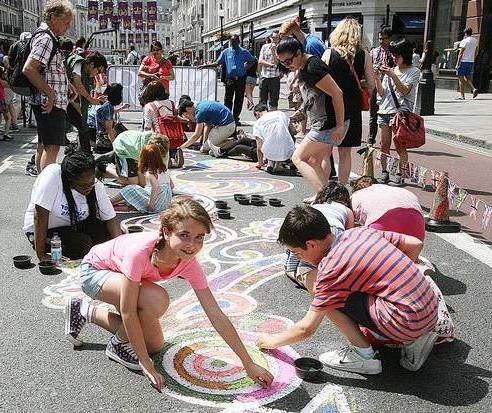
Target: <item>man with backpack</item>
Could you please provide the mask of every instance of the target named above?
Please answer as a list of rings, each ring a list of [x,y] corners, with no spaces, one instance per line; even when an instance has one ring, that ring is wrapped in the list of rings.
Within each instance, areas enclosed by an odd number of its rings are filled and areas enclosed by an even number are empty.
[[[78,95],[78,99],[70,103],[67,109],[67,120],[78,129],[79,135],[79,149],[87,152],[91,152],[89,133],[87,122],[89,105],[100,105],[104,97],[93,98],[90,93],[94,86],[93,78],[98,74],[105,73],[107,66],[106,58],[98,52],[91,52],[86,58],[76,53],[71,53],[66,62],[68,78],[72,83]]]
[[[138,65],[140,62],[140,57],[138,53],[133,45],[130,46],[130,51],[125,61],[125,64],[130,65]]]
[[[29,43],[29,53],[21,72],[32,86],[33,93],[31,97],[31,105],[36,119],[38,135],[38,145],[36,159],[36,164],[38,172],[51,163],[55,163],[60,148],[64,143],[66,110],[69,100],[69,92],[74,95],[74,91],[68,80],[62,55],[58,48],[58,38],[68,31],[73,17],[73,8],[69,0],[55,0],[47,2],[43,14],[44,23],[34,33]]]

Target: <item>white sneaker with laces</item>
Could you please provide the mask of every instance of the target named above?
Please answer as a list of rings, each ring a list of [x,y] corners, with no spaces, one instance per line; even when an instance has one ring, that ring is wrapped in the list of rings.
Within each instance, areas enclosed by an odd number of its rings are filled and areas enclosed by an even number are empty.
[[[438,337],[438,334],[434,332],[430,332],[418,337],[415,341],[404,344],[401,350],[401,354],[400,365],[404,368],[411,371],[416,371],[420,369],[427,359]]]
[[[366,358],[361,355],[350,345],[339,350],[324,353],[319,356],[319,360],[325,365],[334,369],[364,374],[369,374],[374,375],[382,372],[382,368],[381,361],[377,358],[379,353],[375,352],[372,358]]]

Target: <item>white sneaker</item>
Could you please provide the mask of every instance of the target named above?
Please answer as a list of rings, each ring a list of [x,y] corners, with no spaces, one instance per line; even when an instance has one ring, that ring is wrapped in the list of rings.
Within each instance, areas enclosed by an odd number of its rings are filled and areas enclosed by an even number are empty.
[[[208,140],[201,146],[200,151],[202,153],[208,154],[209,150],[210,152],[210,147],[208,141]]]
[[[438,337],[438,334],[434,332],[430,332],[421,336],[412,342],[404,344],[401,350],[401,354],[400,365],[404,368],[411,371],[416,371],[420,369],[427,359]]]
[[[324,353],[319,356],[319,360],[325,365],[334,369],[364,374],[378,374],[382,372],[382,368],[381,361],[377,358],[379,354],[376,351],[372,358],[365,358],[361,355],[353,348],[350,345],[339,350]]]

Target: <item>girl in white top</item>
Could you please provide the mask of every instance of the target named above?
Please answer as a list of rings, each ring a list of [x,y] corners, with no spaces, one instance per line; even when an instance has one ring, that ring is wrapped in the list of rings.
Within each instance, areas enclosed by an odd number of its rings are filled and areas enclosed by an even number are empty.
[[[160,212],[168,207],[172,199],[172,190],[174,185],[168,170],[162,159],[163,157],[161,148],[154,144],[147,144],[142,148],[138,163],[139,174],[145,175],[146,183],[145,187],[138,185],[128,185],[121,189],[120,193],[111,199],[113,205],[120,204],[123,200],[128,207],[144,213]]]
[[[311,206],[321,212],[327,220],[330,226],[332,233],[337,237],[346,229],[354,228],[354,215],[351,209],[350,195],[346,187],[335,181],[329,181],[317,194],[313,203]],[[311,295],[313,291],[313,284],[318,270],[310,264],[300,260],[287,249],[284,265],[286,276],[301,288],[306,289]]]
[[[142,104],[144,105],[143,113],[144,117],[144,130],[151,130],[155,132],[160,132],[158,121],[158,116],[163,117],[167,115],[172,115],[174,111],[174,103],[169,98],[169,94],[160,81],[151,81],[146,87],[140,99]]]

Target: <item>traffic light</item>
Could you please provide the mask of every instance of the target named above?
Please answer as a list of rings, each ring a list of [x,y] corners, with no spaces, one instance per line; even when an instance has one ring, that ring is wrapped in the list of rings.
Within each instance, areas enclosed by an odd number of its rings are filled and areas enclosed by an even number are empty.
[[[308,23],[305,16],[305,8],[304,10],[300,4],[299,9],[299,15],[300,27],[302,31],[309,31]]]

